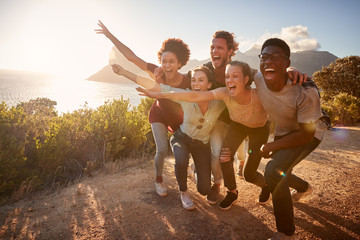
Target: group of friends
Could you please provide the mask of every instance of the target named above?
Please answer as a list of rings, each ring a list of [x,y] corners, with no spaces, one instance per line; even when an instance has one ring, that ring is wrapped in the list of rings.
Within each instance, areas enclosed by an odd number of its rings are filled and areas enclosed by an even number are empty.
[[[168,193],[163,180],[164,160],[168,151],[168,130],[172,133],[169,141],[175,160],[175,174],[179,189],[182,206],[188,210],[194,209],[195,205],[187,189],[188,166],[191,155],[195,166],[197,191],[206,197],[208,204],[218,204],[221,210],[229,210],[238,198],[234,165],[235,154],[244,157],[243,144],[247,138],[246,161],[240,172],[244,179],[260,188],[260,192],[257,202],[264,205],[272,198],[277,231],[271,239],[295,239],[293,203],[312,193],[312,186],[306,181],[293,174],[292,169],[318,146],[323,139],[327,126],[322,120],[323,116],[318,89],[313,81],[295,69],[290,70],[290,48],[286,42],[277,38],[270,38],[263,43],[259,57],[260,63],[260,72],[251,69],[247,63],[231,60],[238,48],[234,35],[226,31],[217,31],[212,37],[210,48],[211,62],[194,68],[187,74],[183,74],[178,71],[189,61],[190,53],[188,46],[180,39],[170,38],[164,41],[158,55],[160,66],[144,61],[112,34],[100,20],[98,29],[94,30],[99,34],[105,35],[127,59],[149,74],[150,78],[136,75],[117,64],[111,65],[114,73],[124,76],[142,87],[137,88],[141,95],[151,97],[156,99],[149,113],[149,119],[156,145],[155,164],[155,189],[158,195],[165,197]],[[275,137],[273,141],[269,142],[269,116],[276,124]],[[269,158],[263,175],[257,170],[262,158]],[[222,180],[227,190],[227,195],[218,203]],[[251,87],[254,81],[256,88]]]

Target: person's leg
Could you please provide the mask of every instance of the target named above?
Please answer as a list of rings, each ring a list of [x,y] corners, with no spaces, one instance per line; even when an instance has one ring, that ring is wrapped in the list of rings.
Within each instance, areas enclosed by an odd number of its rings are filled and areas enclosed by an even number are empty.
[[[157,180],[157,182],[162,182],[163,169],[164,165],[164,160],[166,156],[168,151],[168,147],[167,130],[164,124],[160,123],[152,123],[151,126],[156,146],[156,152],[154,160],[155,169],[155,173]]]
[[[237,160],[238,164],[238,171],[237,175],[242,179],[243,179],[243,171],[246,158],[247,157],[246,150],[248,147],[248,136],[240,145],[236,153],[234,158]]]
[[[170,139],[170,142],[172,150],[174,155],[175,161],[175,174],[176,178],[179,188],[179,190],[183,192],[187,190],[187,172],[189,161],[189,145],[184,140],[181,136],[177,136],[176,132]]]
[[[197,175],[197,189],[199,193],[203,195],[207,195],[210,193],[211,189],[211,151],[210,144],[204,144],[201,142],[196,141],[196,142],[192,144],[191,149],[191,154],[193,158]]]
[[[211,133],[210,138],[210,142],[212,154],[211,163],[211,169],[213,177],[214,183],[220,185],[222,181],[222,173],[219,160],[221,149],[223,142],[225,136],[228,130],[229,126],[229,125],[223,122],[218,120],[215,125]]]
[[[224,180],[224,185],[231,191],[236,189],[236,183],[233,163],[235,154],[240,144],[242,143],[246,136],[246,132],[244,126],[241,124],[233,122],[230,126],[223,143],[222,150],[222,154],[220,155],[221,161],[221,168]],[[226,155],[226,148],[230,151]]]
[[[274,153],[271,159],[266,166],[265,171],[265,178],[270,190],[271,191],[277,230],[280,232],[290,236],[294,234],[295,229],[293,207],[289,187],[292,186],[296,186],[299,188],[307,188],[308,183],[297,177],[293,177],[291,173],[293,167],[308,155],[317,147],[320,142],[318,139],[314,138],[311,142],[297,147],[280,150]]]
[[[259,128],[247,128],[249,138],[248,157],[244,167],[244,177],[247,182],[250,182],[260,187],[264,187],[266,184],[264,176],[257,171],[260,162],[262,158],[260,152],[261,146],[267,142],[269,134],[268,123],[264,126]]]

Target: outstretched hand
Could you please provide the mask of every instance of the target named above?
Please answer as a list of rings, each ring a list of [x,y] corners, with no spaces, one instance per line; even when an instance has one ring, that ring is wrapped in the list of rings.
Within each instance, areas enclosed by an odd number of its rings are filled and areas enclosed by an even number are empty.
[[[165,84],[165,79],[164,81],[165,75],[165,74],[162,68],[160,67],[156,67],[154,73],[155,81],[160,84],[161,83]]]
[[[160,93],[158,92],[156,92],[150,91],[146,89],[141,87],[137,87],[136,89],[139,93],[140,96],[144,96],[152,98],[159,98]]]
[[[98,21],[98,27],[99,25],[100,29],[95,29],[95,32],[98,34],[104,34],[108,39],[111,35],[111,33],[110,32],[104,24],[99,20]]]
[[[118,64],[112,64],[111,66],[114,73],[119,74],[117,75],[122,75],[125,69]]]

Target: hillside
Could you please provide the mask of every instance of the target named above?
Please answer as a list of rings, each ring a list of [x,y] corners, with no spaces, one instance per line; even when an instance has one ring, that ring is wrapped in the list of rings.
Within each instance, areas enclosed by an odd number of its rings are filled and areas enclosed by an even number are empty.
[[[244,239],[248,240],[267,239],[276,230],[272,204],[261,206],[255,203],[259,188],[238,178],[239,200],[229,211],[222,211],[215,205],[208,205],[204,197],[197,193],[194,178],[189,176],[188,184],[190,193],[196,204],[196,211],[187,211],[181,207],[173,167],[174,159],[170,157],[166,161],[165,170],[165,181],[170,194],[162,199],[154,192],[154,169],[152,160],[144,162],[134,162],[132,167],[117,169],[115,165],[108,165],[107,171],[50,194],[38,194],[12,204],[0,206],[0,239],[146,239]],[[324,140],[314,152],[294,168],[294,173],[308,180],[315,190],[309,197],[294,205],[296,232],[298,239],[325,239],[329,240],[360,239],[360,181],[359,177],[360,165],[360,127],[342,127],[335,131],[328,131]],[[260,165],[261,172],[267,161],[263,159]],[[222,199],[226,193],[223,187],[221,193]]]
[[[334,62],[337,58],[336,56],[328,52],[324,51],[304,51],[302,52],[291,53],[291,66],[292,66],[307,74],[308,76],[312,76],[314,72],[321,70],[323,66],[328,66],[332,62]],[[145,76],[147,76],[147,74],[130,62],[129,62],[114,46],[110,55],[109,65],[105,67],[88,78],[88,80],[96,81],[115,82],[120,82],[124,81],[129,82],[124,77],[120,77],[114,74],[111,69],[110,65],[113,63],[117,63],[121,65],[125,68],[132,72]],[[235,57],[234,55],[233,60],[237,60],[246,62],[254,69],[259,69],[259,61],[258,54],[260,53],[260,49],[257,46],[243,53],[237,51]],[[201,60],[191,59],[179,72],[186,73],[194,67],[201,65],[210,61],[210,57],[209,59]]]

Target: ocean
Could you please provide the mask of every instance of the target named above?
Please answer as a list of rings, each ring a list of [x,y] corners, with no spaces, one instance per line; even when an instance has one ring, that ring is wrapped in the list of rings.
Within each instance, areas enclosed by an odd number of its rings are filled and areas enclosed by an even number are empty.
[[[131,106],[137,106],[140,102],[141,98],[135,88],[137,85],[133,83],[115,83],[97,82],[79,79],[59,78],[48,78],[35,76],[19,75],[0,75],[0,102],[4,102],[9,106],[14,106],[21,102],[26,102],[40,97],[44,98],[48,98],[57,102],[56,108],[59,113],[67,113],[82,108],[87,102],[87,106],[94,109],[104,104],[105,101],[116,99],[121,99],[121,95],[125,99],[129,99]]]

